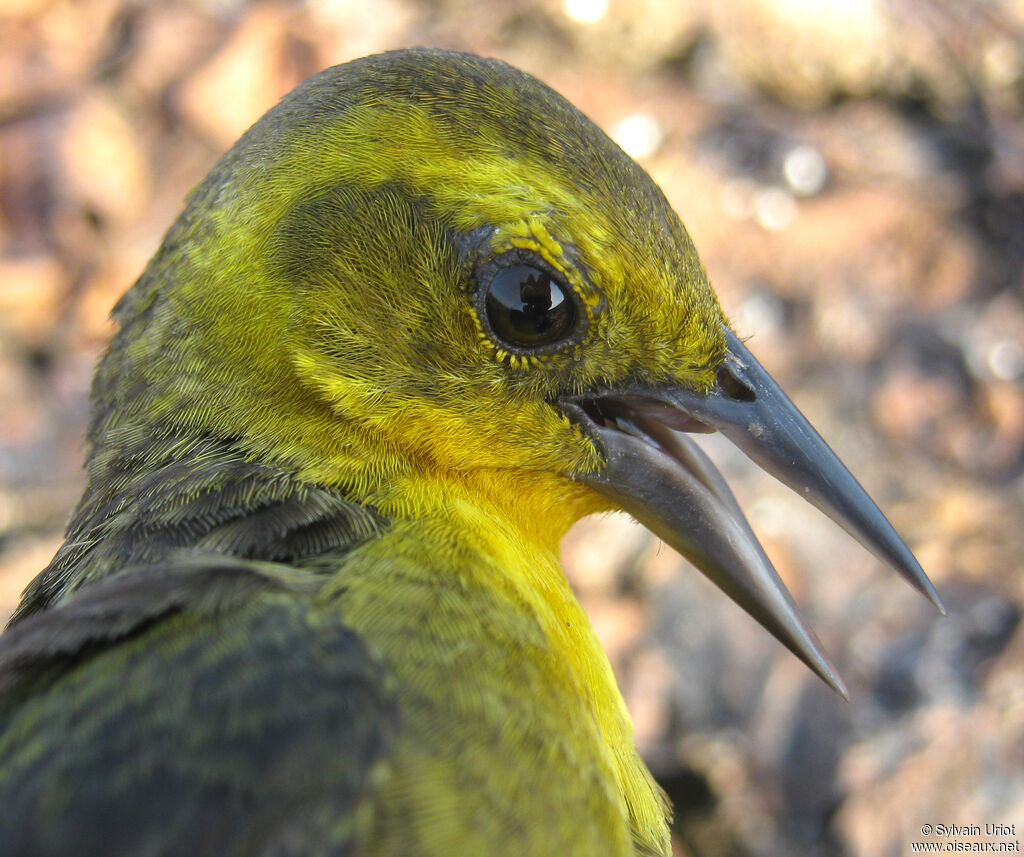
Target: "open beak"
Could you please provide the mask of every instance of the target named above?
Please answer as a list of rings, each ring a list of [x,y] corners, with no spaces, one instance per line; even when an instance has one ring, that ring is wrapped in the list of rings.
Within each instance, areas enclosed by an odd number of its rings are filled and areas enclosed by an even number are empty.
[[[846,689],[764,552],[723,478],[686,432],[720,431],[761,467],[813,503],[924,594],[945,615],[944,608],[935,589],[896,531],[841,461],[739,339],[726,328],[727,352],[711,390],[704,394],[681,388],[619,390],[565,398],[560,402],[567,415],[582,427],[604,452],[608,464],[597,472],[573,477],[599,491],[681,553],[839,693],[847,698]]]

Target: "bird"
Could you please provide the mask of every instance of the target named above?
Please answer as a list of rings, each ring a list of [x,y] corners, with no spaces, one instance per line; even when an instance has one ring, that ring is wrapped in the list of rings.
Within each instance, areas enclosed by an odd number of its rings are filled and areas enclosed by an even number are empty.
[[[681,220],[652,179],[580,110],[535,78],[498,60],[436,49],[409,49],[367,57],[328,69],[299,85],[246,132],[194,191],[142,274],[112,310],[119,328],[94,375],[85,491],[54,559],[30,584],[0,641],[0,853],[14,855],[281,855],[405,855],[668,855],[670,806],[641,758],[609,661],[561,569],[558,540],[584,515],[623,509],[687,558],[841,695],[847,690],[753,534],[727,484],[690,435],[716,431],[833,518],[942,610],[938,594],[894,528],[731,327]]]

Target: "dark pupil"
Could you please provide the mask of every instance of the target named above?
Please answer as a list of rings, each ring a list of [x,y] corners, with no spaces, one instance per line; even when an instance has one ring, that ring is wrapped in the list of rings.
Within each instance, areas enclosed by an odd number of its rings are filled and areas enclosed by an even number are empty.
[[[497,336],[508,343],[523,347],[534,347],[554,343],[568,334],[572,327],[575,315],[574,306],[565,289],[547,273],[531,266],[519,265],[499,270],[490,283],[486,297],[486,310],[491,327]]]

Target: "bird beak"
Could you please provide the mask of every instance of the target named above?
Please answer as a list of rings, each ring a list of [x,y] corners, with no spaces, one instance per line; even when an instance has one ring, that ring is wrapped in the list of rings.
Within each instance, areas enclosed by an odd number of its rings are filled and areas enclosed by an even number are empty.
[[[656,389],[633,388],[565,398],[560,402],[567,415],[594,440],[608,462],[599,472],[573,476],[607,497],[682,554],[840,694],[847,698],[846,689],[767,557],[719,471],[686,433],[719,431],[761,467],[813,503],[918,589],[944,614],[938,594],[912,554],[874,502],[812,426],[731,330],[726,329],[727,351],[712,388],[705,394],[682,388]]]

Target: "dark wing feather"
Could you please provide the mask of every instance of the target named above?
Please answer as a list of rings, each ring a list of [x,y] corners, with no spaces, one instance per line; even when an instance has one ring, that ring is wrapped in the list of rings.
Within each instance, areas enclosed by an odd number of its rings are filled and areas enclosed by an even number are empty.
[[[342,855],[354,848],[357,812],[375,763],[384,756],[394,714],[385,694],[385,676],[357,636],[311,599],[312,575],[284,567],[221,558],[163,570],[151,568],[99,582],[64,604],[25,619],[1,638],[0,658],[0,853],[29,857],[193,856],[197,857]]]

